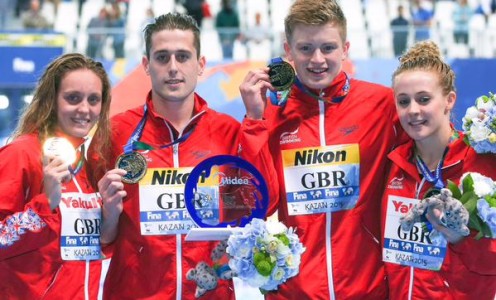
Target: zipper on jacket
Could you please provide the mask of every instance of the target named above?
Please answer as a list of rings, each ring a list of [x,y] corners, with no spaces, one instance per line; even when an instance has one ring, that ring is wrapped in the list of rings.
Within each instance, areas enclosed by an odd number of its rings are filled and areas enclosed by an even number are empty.
[[[413,295],[414,279],[415,268],[411,266],[410,267],[410,272],[408,288],[408,294],[407,296],[408,300],[412,300]],[[423,179],[419,182],[421,183],[416,183],[416,186],[414,195],[413,195],[415,199],[420,199],[420,192],[425,184],[426,182],[425,178],[421,178]]]
[[[181,300],[182,298],[182,238],[182,234],[176,234],[176,299]],[[179,160],[179,144],[174,144],[172,149],[173,155],[173,167],[177,169],[180,165]],[[206,112],[202,111],[197,114],[191,118],[185,127],[186,129],[191,123],[191,122]],[[168,123],[164,119],[164,123],[169,131],[170,137],[173,137],[173,132]],[[179,133],[178,139],[182,136],[184,132],[183,131]]]
[[[335,299],[335,293],[333,281],[333,273],[332,250],[331,236],[332,230],[332,213],[327,211],[326,216],[326,230],[325,234],[326,256],[326,266],[328,275],[329,299]],[[318,101],[319,109],[319,132],[320,146],[326,146],[325,121],[325,101]]]
[[[98,292],[97,297],[98,300],[102,300],[103,299],[104,285],[105,279],[107,275],[111,260],[111,258],[106,258],[101,260],[101,268],[100,275]]]
[[[413,287],[414,275],[415,269],[414,267],[410,267],[410,274],[408,292],[408,297],[407,295],[408,300],[412,300],[413,292]]]
[[[181,300],[182,298],[182,243],[181,234],[176,234],[176,298],[177,300]]]
[[[84,286],[84,290],[85,300],[89,300],[90,299],[89,292],[89,286],[90,268],[90,262],[91,261],[87,260],[85,262],[85,269]]]

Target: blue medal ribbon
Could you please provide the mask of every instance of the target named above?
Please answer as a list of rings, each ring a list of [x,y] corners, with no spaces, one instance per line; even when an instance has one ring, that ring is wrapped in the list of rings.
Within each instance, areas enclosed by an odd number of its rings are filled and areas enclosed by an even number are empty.
[[[415,155],[415,162],[418,168],[426,180],[434,185],[434,188],[440,190],[445,187],[442,178],[442,169],[446,155],[449,149],[450,148],[446,147],[443,154],[441,159],[438,164],[435,170],[434,174],[430,171],[428,167],[419,155]],[[427,211],[421,216],[421,220],[423,223],[423,228],[429,232],[431,232],[433,228],[431,223],[427,220],[426,215]]]
[[[306,88],[299,79],[300,78],[296,77],[295,84],[298,88],[308,95],[317,100],[326,102],[331,103],[341,103],[345,97],[346,97],[350,89],[350,81],[349,76],[345,72],[346,79],[345,83],[342,89],[340,94],[330,100],[327,100],[317,95],[316,95]]]
[[[144,106],[144,114],[142,118],[133,132],[127,143],[124,146],[124,154],[128,154],[133,152],[136,150],[147,150],[164,149],[166,148],[182,142],[186,140],[191,134],[195,128],[195,125],[183,135],[177,139],[170,143],[160,146],[154,147],[147,144],[139,141],[141,138],[146,121],[147,117],[147,113],[148,109],[146,103]]]
[[[445,186],[442,179],[442,175],[441,173],[444,160],[449,148],[447,146],[442,157],[437,166],[434,174],[430,171],[428,167],[419,155],[415,155],[415,161],[417,166],[426,180],[434,185],[435,188],[440,189],[444,188]]]
[[[142,118],[133,132],[130,138],[124,147],[124,154],[128,154],[134,151],[134,144],[139,141],[142,135],[144,127],[146,122],[147,116],[147,110],[148,112],[147,104],[145,104],[144,107],[144,114]]]

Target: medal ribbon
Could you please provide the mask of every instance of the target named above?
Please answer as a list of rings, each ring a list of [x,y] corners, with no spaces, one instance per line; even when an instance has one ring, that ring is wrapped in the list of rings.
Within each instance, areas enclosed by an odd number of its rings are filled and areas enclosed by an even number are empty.
[[[83,143],[80,147],[79,153],[80,151],[80,157],[77,163],[75,168],[72,168],[71,164],[68,168],[71,174],[75,176],[77,174],[80,172],[83,166],[84,162],[85,148],[85,144]]]
[[[338,96],[333,97],[331,100],[327,100],[321,97],[316,95],[306,88],[301,82],[297,76],[295,80],[295,85],[301,90],[308,95],[317,100],[322,101],[329,103],[339,103],[343,101],[343,100],[347,95],[350,89],[350,81],[349,77],[346,72],[345,74],[346,78],[346,81]]]
[[[193,126],[190,130],[180,137],[172,142],[161,146],[152,146],[146,143],[139,141],[142,135],[144,127],[146,122],[148,109],[146,103],[144,106],[144,114],[142,118],[135,129],[130,138],[124,147],[124,154],[128,154],[133,152],[136,150],[149,150],[164,149],[166,148],[182,142],[186,140],[191,134],[196,126]]]
[[[441,172],[445,157],[447,153],[449,148],[447,146],[444,151],[443,155],[436,168],[434,174],[430,171],[428,167],[419,155],[415,155],[415,161],[417,166],[426,180],[431,183],[433,183],[435,188],[440,189],[444,188],[444,184],[442,180],[442,176]]]
[[[145,104],[144,107],[144,114],[142,118],[133,132],[130,138],[124,147],[124,154],[128,154],[134,151],[134,144],[139,141],[140,137],[141,138],[146,121],[147,117],[147,110],[148,112],[147,104]]]
[[[442,156],[442,157],[437,166],[434,174],[430,171],[428,167],[419,155],[415,155],[415,162],[425,179],[429,182],[434,184],[434,188],[439,190],[445,187],[442,178],[442,167],[444,163],[444,160],[449,149],[450,148],[446,147]],[[429,232],[431,232],[433,227],[431,223],[427,220],[426,215],[427,211],[421,216],[421,220],[424,224],[422,227]]]

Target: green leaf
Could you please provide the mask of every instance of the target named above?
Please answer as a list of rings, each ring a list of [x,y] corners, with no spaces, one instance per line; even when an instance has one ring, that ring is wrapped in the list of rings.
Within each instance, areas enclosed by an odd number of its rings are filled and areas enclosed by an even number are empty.
[[[493,198],[489,196],[486,196],[485,198],[488,203],[490,207],[496,207],[496,198]]]
[[[284,234],[276,234],[275,237],[279,239],[285,246],[289,246],[290,241],[288,237]]]
[[[471,214],[469,220],[468,227],[473,229],[479,232],[483,231],[482,230],[482,226],[481,222],[478,217]]]
[[[270,275],[272,271],[273,267],[268,261],[261,261],[255,265],[255,267],[259,274],[266,277]]]
[[[482,221],[481,220],[482,226],[481,224],[482,229],[481,232],[482,232],[484,236],[489,237],[493,236],[492,235],[492,233],[488,224]]]
[[[452,193],[454,198],[459,199],[461,199],[462,194],[461,193],[461,192],[457,185],[452,181],[451,180],[447,180],[447,187]]]
[[[267,290],[265,290],[261,288],[259,288],[260,291],[262,295],[265,295],[269,293],[269,291]]]
[[[474,186],[473,188],[474,182],[472,177],[469,173],[464,179],[462,183],[462,188],[464,193],[465,193],[469,192],[474,191]]]
[[[466,204],[468,201],[473,199],[477,200],[477,194],[476,196],[475,192],[471,191],[471,192],[464,193],[460,198],[460,202],[468,209],[467,205]]]

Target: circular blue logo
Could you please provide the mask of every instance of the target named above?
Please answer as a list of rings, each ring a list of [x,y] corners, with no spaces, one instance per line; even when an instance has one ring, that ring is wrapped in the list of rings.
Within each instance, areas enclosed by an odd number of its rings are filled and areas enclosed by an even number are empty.
[[[265,219],[269,202],[267,185],[262,175],[252,164],[241,158],[230,155],[218,155],[206,159],[199,163],[191,172],[185,184],[185,205],[193,221],[200,227],[208,228],[217,227],[243,227],[254,218]]]

